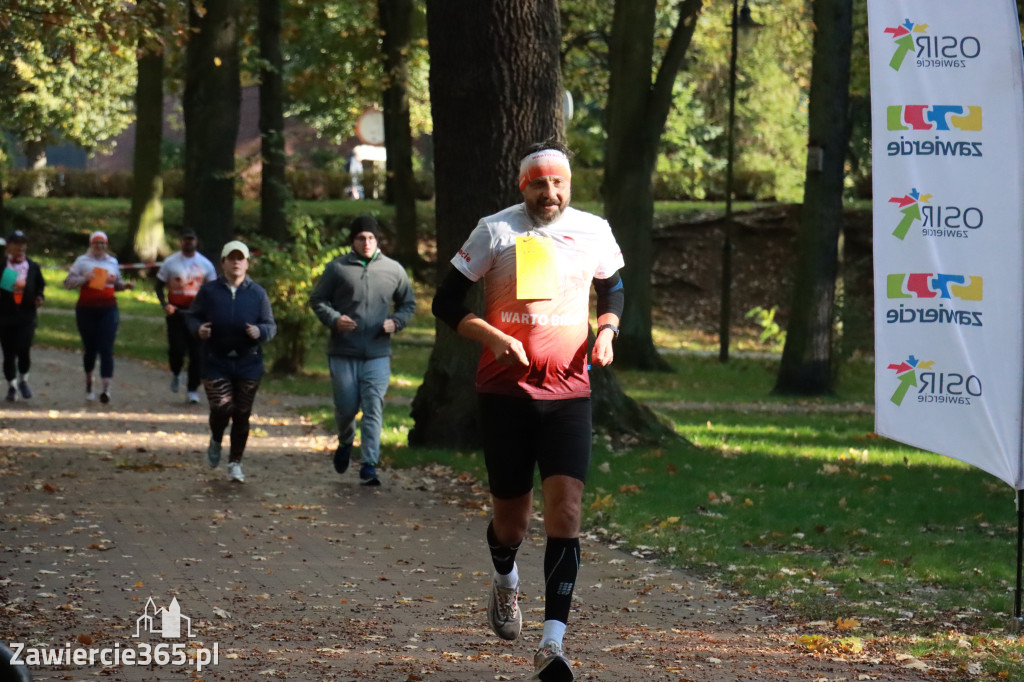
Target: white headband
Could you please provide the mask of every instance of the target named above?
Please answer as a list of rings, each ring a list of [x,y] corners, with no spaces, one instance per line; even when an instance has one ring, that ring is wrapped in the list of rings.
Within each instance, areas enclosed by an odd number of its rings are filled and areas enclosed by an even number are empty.
[[[552,149],[546,149],[528,155],[522,159],[520,164],[519,185],[520,191],[524,190],[529,183],[536,178],[554,175],[571,179],[571,172],[568,158],[563,152]]]

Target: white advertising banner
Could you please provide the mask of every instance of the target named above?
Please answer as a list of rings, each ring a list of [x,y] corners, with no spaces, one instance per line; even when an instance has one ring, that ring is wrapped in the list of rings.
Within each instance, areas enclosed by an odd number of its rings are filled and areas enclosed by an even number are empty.
[[[1021,38],[1014,0],[868,0],[870,49],[873,164],[873,245],[875,313],[875,392],[876,430],[881,435],[978,466],[1019,490],[1024,489],[1022,466],[1022,387],[1024,383],[1024,177],[1024,109]]]

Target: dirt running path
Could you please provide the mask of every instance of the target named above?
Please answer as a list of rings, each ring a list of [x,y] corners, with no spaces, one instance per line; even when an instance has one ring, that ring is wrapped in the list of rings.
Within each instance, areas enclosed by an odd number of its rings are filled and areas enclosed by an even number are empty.
[[[212,471],[205,463],[206,411],[169,392],[166,372],[139,362],[118,360],[111,406],[84,403],[77,353],[39,350],[32,373],[37,397],[0,407],[0,641],[33,647],[124,648],[188,641],[192,650],[217,646],[218,663],[195,675],[192,666],[51,666],[32,669],[35,680],[312,680],[449,681],[515,680],[527,678],[542,621],[542,539],[534,535],[520,552],[525,622],[523,639],[512,643],[497,640],[484,625],[489,571],[483,540],[488,500],[479,487],[441,470],[385,470],[382,489],[360,488],[352,471],[338,477],[330,465],[331,438],[297,417],[288,397],[260,394],[245,463],[246,484],[229,484],[223,467]],[[580,680],[626,681],[635,680],[936,680],[938,675],[913,669],[885,652],[871,651],[844,659],[816,656],[795,645],[797,636],[818,632],[813,626],[788,627],[761,606],[717,591],[694,577],[584,538],[584,557],[566,646]],[[149,598],[162,609],[176,597],[182,615],[189,617],[193,638],[165,639],[138,626]]]

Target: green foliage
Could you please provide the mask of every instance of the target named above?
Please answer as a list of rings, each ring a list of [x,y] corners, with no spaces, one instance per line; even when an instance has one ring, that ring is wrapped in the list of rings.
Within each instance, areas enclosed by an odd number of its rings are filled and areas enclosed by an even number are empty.
[[[277,373],[294,373],[302,370],[309,346],[320,333],[322,326],[309,307],[309,296],[316,279],[321,275],[326,264],[344,251],[343,247],[330,248],[323,241],[324,225],[308,215],[292,215],[289,227],[291,239],[286,245],[261,238],[253,238],[253,245],[261,252],[251,275],[267,289],[279,334],[267,348],[271,363],[271,371]]]
[[[761,343],[774,345],[780,348],[785,345],[785,330],[776,322],[775,316],[779,307],[773,306],[769,311],[760,306],[757,306],[747,312],[744,317],[753,320],[761,327],[762,331],[758,338]]]
[[[18,3],[0,8],[0,99],[5,105],[1,127],[23,142],[44,142],[66,140],[90,149],[100,146],[122,131],[132,120],[132,97],[135,85],[135,55],[132,13],[119,10],[110,3],[85,0],[39,0],[16,11]]]
[[[352,135],[357,118],[365,109],[380,102],[382,92],[386,84],[379,47],[380,42],[376,0],[296,0],[285,4],[283,21],[282,46],[286,62],[284,79],[290,102],[287,114],[298,116],[324,136],[337,143]],[[416,3],[413,25],[413,47],[407,56],[409,67],[410,116],[414,132],[430,132],[425,15],[425,3]]]
[[[810,30],[805,0],[783,0],[773,3],[751,2],[755,20],[765,25],[752,41],[742,43],[738,54],[735,153],[737,188],[740,195],[791,201],[802,197],[807,120],[806,92],[809,82]],[[701,199],[724,194],[727,147],[728,99],[731,1],[707,0],[689,49],[687,64],[675,83],[674,105],[663,133],[658,164],[659,196]],[[605,137],[603,114],[608,88],[607,44],[613,4],[596,0],[562,0],[563,37],[563,79],[575,98],[576,114],[567,131],[570,144],[577,153],[576,165],[599,167],[602,162]],[[660,61],[677,17],[676,2],[658,1],[655,43],[656,59]]]

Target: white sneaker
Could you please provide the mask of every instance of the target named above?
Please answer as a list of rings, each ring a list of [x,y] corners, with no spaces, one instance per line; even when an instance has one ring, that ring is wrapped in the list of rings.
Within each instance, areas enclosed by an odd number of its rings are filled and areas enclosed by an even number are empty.
[[[545,682],[572,682],[574,675],[570,662],[564,655],[562,648],[558,643],[549,640],[542,643],[534,658],[534,675],[530,679]]]
[[[519,637],[522,626],[522,615],[517,603],[518,597],[518,586],[511,588],[499,587],[497,583],[497,573],[492,573],[492,585],[488,601],[488,620],[492,630],[497,636],[505,640],[514,640]]]
[[[97,397],[97,394],[93,391],[89,391],[86,395],[86,400],[92,402],[90,401],[95,401]]]
[[[189,404],[199,404],[200,400],[198,392],[194,391],[187,391],[187,400]]]
[[[230,480],[235,482],[244,483],[245,478],[241,468],[240,462],[229,462],[227,469]]]

